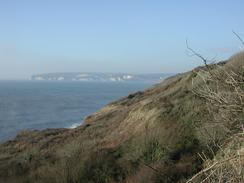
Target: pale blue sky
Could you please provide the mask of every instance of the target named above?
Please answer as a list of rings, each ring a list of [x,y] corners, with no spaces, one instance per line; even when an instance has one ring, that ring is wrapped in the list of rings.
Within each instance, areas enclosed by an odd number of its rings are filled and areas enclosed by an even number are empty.
[[[202,1],[190,0],[179,1],[175,0],[168,1],[158,0],[37,0],[0,0],[0,79],[28,78],[32,74],[52,72],[124,72],[137,73],[184,72],[202,63],[196,58],[192,58],[187,55],[185,41],[187,37],[190,45],[208,57],[213,57],[217,55],[218,60],[227,58],[239,50],[240,44],[233,34],[232,30],[238,32],[240,36],[244,37],[243,10],[244,0],[206,0]]]

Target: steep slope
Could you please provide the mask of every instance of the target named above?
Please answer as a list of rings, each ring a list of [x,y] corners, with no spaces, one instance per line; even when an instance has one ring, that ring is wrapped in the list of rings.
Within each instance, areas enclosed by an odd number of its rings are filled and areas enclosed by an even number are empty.
[[[203,82],[197,73],[206,68],[198,68],[193,71],[177,75],[167,79],[161,83],[145,91],[135,93],[110,104],[106,106],[96,113],[88,117],[83,125],[75,129],[49,129],[42,131],[29,131],[20,133],[15,139],[0,145],[0,182],[70,182],[94,182],[98,183],[107,182],[183,182],[202,169],[202,161],[197,153],[204,151],[208,153],[207,145],[210,144],[210,140],[199,129],[207,125],[207,121],[212,117],[209,113],[206,107],[206,102],[200,97],[194,94],[193,90]],[[194,78],[194,85],[191,84]],[[224,67],[225,63],[220,66]],[[214,65],[212,69],[216,69]]]

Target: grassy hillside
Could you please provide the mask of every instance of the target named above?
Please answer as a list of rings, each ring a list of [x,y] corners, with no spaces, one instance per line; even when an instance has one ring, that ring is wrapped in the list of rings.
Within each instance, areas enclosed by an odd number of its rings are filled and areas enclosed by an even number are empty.
[[[216,86],[203,78],[211,76],[212,72],[236,68],[240,76],[244,66],[243,54],[231,58],[229,62],[213,65],[209,68],[203,67],[194,69],[193,71],[171,77],[147,90],[135,93],[110,104],[88,117],[83,125],[75,129],[49,129],[42,131],[29,131],[21,132],[15,139],[0,145],[0,182],[47,183],[96,183],[125,182],[129,183],[142,182],[185,182],[195,175],[198,175],[192,181],[199,181],[205,177],[197,174],[215,162],[215,158],[223,156],[218,145],[236,133],[227,132],[218,126],[211,126],[216,116],[220,115],[219,111],[212,113],[215,109],[208,97],[203,95],[206,88]],[[229,141],[223,149],[230,149],[232,141]],[[227,122],[222,119],[221,126],[226,126]],[[235,123],[230,127],[237,127]],[[228,90],[223,87],[221,91]],[[202,158],[203,153],[205,158]]]

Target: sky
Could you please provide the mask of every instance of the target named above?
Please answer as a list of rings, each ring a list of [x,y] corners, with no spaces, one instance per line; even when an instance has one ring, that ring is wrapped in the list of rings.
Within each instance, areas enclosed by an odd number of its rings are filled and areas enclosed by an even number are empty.
[[[160,0],[20,0],[0,0],[0,79],[27,79],[34,74],[58,72],[102,72],[151,73],[171,73],[184,72],[202,64],[198,58],[190,56],[186,48],[186,38],[191,47],[209,59],[214,58],[218,60],[226,59],[241,49],[241,45],[238,39],[233,35],[232,29],[244,38],[243,10],[244,0],[198,0],[172,0],[168,1]]]

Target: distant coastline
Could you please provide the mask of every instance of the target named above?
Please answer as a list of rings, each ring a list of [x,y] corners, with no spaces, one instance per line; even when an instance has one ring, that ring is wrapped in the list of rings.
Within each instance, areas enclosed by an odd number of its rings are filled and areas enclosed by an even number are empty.
[[[174,75],[175,74],[169,73],[164,73],[144,74],[140,74],[120,73],[91,73],[82,72],[78,73],[54,73],[40,74],[31,76],[30,80],[33,81],[70,81],[91,82],[154,82],[156,83],[161,81],[167,77]]]

